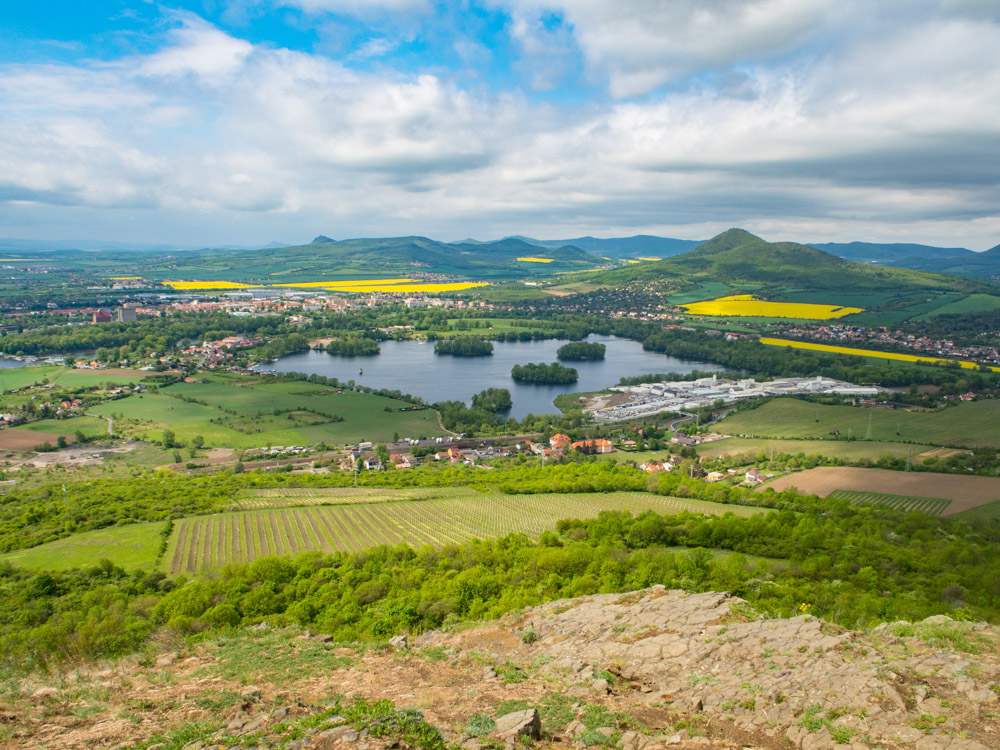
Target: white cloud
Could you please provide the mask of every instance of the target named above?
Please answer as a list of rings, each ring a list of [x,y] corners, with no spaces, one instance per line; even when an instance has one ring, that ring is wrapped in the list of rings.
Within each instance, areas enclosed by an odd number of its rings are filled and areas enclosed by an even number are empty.
[[[207,232],[218,239],[192,239],[196,243],[305,239],[317,233],[345,236],[423,233],[447,237],[528,234],[545,237],[648,232],[698,238],[737,224],[780,238],[817,240],[862,238],[990,247],[1000,240],[995,169],[1000,150],[1000,25],[963,11],[900,17],[894,25],[883,12],[862,30],[844,35],[841,19],[822,24],[803,10],[769,37],[767,22],[748,20],[749,39],[723,34],[713,48],[706,30],[724,7],[737,14],[778,12],[777,0],[738,8],[719,2],[705,18],[678,21],[669,35],[705,65],[728,76],[721,87],[702,83],[626,102],[541,105],[519,95],[461,88],[442,75],[359,72],[323,56],[253,45],[186,15],[159,51],[108,63],[0,66],[0,221],[11,228],[37,221],[36,233],[85,216],[95,227],[127,226],[137,240],[171,239],[147,233]],[[686,3],[656,5],[632,57],[614,43],[616,31],[580,44],[593,65],[604,64],[623,91],[631,76],[649,75],[652,81],[685,73],[676,48],[657,57],[651,43],[657,24]],[[528,58],[544,59],[550,33],[522,0],[510,28]],[[597,32],[587,21],[612,6],[581,0],[557,27],[561,45]],[[810,55],[763,63],[779,47],[813,35],[830,38]],[[618,31],[638,23],[640,3],[624,3]],[[810,3],[810,13],[827,13],[826,6]]]
[[[612,94],[618,98],[643,94],[664,84],[708,70],[723,70],[735,64],[774,58],[804,43],[822,30],[838,3],[834,0],[631,0],[494,0],[498,6],[510,8],[519,18],[559,11],[574,29],[576,39],[594,75],[608,80]]]

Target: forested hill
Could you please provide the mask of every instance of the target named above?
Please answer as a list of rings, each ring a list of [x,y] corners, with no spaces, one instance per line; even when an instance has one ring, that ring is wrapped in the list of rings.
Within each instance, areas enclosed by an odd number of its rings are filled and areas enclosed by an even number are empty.
[[[606,272],[588,278],[588,282],[619,286],[642,280],[651,281],[661,278],[677,279],[694,283],[713,281],[734,285],[749,284],[755,288],[796,287],[823,290],[951,290],[969,292],[986,290],[987,285],[977,280],[899,268],[873,267],[843,259],[809,246],[790,242],[770,243],[744,230],[735,228],[726,231],[686,253],[669,259]]]
[[[209,250],[149,265],[145,271],[150,277],[215,279],[276,282],[319,281],[334,268],[338,279],[352,274],[359,278],[375,278],[390,275],[408,276],[417,273],[436,273],[475,278],[516,278],[595,268],[602,260],[576,247],[566,246],[554,248],[537,246],[514,238],[485,243],[445,243],[418,236],[402,237],[337,240],[321,235],[304,245],[238,252]],[[518,258],[541,259],[546,262]]]

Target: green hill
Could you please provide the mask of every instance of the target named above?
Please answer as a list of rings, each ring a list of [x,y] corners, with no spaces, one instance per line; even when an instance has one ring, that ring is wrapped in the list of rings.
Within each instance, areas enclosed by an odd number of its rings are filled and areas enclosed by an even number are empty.
[[[671,280],[676,284],[702,285],[707,282],[723,283],[737,289],[744,287],[754,291],[787,289],[829,291],[897,292],[901,291],[958,292],[986,291],[986,286],[977,280],[900,268],[877,267],[860,264],[827,253],[810,246],[788,242],[770,243],[744,230],[734,228],[726,231],[686,253],[662,261],[645,263],[587,277],[590,283],[619,286],[639,281]]]
[[[599,259],[576,247],[545,248],[512,238],[486,243],[443,243],[423,237],[369,238],[338,241],[322,235],[305,245],[234,252],[226,250],[208,250],[150,264],[144,271],[149,278],[195,278],[205,280],[228,280],[255,283],[273,283],[413,275],[417,273],[439,273],[457,277],[491,279],[537,277],[559,272],[592,269],[600,263]],[[543,263],[518,261],[517,257],[542,257],[553,262]]]

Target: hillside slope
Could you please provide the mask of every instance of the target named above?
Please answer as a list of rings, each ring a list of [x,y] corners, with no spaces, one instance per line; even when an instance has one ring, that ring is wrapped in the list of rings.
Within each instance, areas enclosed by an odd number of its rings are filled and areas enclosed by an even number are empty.
[[[999,745],[997,629],[938,616],[917,624],[899,623],[862,634],[833,626],[805,614],[788,620],[758,620],[744,601],[722,593],[689,594],[656,586],[629,594],[605,594],[549,603],[480,627],[395,639],[380,647],[334,643],[294,627],[274,630],[263,625],[171,652],[64,675],[35,676],[7,689],[0,747],[95,748],[272,748],[368,750],[520,747],[535,742],[548,747],[604,746],[625,750],[766,748],[770,750],[874,747],[922,750],[986,750]]]
[[[734,228],[726,231],[688,252],[670,259],[597,274],[587,278],[592,283],[619,286],[638,281],[672,280],[690,283],[721,282],[736,287],[746,283],[754,288],[792,288],[823,290],[881,291],[915,290],[971,292],[986,288],[984,284],[976,280],[907,269],[865,265],[840,258],[807,245],[786,242],[770,243],[744,230]]]
[[[305,245],[238,252],[212,251],[189,254],[163,262],[150,264],[146,271],[150,278],[194,278],[208,280],[235,280],[259,283],[278,283],[322,280],[324,276],[340,278],[373,278],[428,273],[477,278],[516,278],[595,268],[601,260],[575,247],[544,248],[511,238],[487,243],[444,243],[418,236],[407,237],[336,240],[321,235]],[[517,257],[539,257],[550,259],[549,263],[517,261]]]

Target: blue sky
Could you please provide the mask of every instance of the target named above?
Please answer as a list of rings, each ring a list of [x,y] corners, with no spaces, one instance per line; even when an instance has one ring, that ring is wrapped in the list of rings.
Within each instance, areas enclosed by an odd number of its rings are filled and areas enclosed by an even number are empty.
[[[1000,8],[994,0],[504,0],[193,0],[157,3],[120,0],[58,1],[5,7],[0,27],[0,236],[36,239],[96,239],[190,246],[304,241],[319,233],[338,238],[416,234],[445,239],[523,234],[545,238],[655,234],[700,239],[737,225],[771,239],[900,241],[986,249],[1000,242]]]

